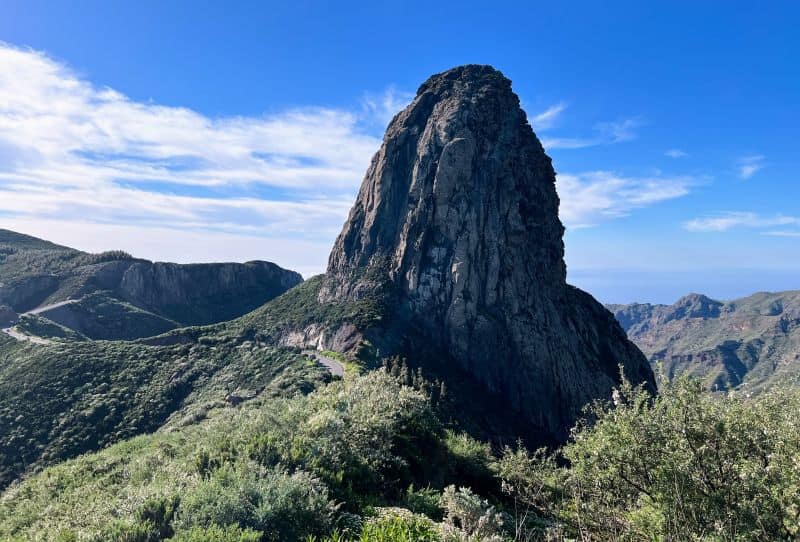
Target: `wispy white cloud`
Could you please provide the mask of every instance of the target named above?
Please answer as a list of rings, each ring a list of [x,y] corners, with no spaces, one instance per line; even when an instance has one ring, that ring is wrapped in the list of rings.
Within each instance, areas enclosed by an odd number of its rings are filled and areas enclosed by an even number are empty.
[[[741,158],[738,162],[738,167],[740,178],[747,180],[764,167],[764,155],[750,155]]]
[[[567,227],[574,228],[589,227],[613,219],[628,215],[633,210],[687,195],[692,185],[698,182],[693,177],[669,177],[662,176],[648,177],[627,177],[606,171],[596,171],[579,174],[558,174],[557,179],[557,188],[561,200],[560,217]]]
[[[635,130],[642,125],[642,120],[638,117],[623,119],[618,121],[601,123],[596,126],[598,130],[605,135],[609,143],[617,143],[635,139],[637,135]]]
[[[365,109],[377,122],[381,123],[381,128],[385,128],[395,115],[400,111],[414,98],[414,94],[409,92],[399,90],[393,84],[379,94],[371,93],[366,93],[363,98],[362,102]]]
[[[540,139],[544,149],[578,149],[600,145],[605,141],[598,139],[588,139],[572,137],[554,137],[546,136]]]
[[[392,88],[379,101],[359,112],[317,107],[301,108],[266,116],[212,118],[188,109],[135,101],[114,90],[93,85],[66,66],[43,53],[0,43],[0,226],[22,219],[92,222],[101,225],[120,224],[167,227],[174,230],[211,231],[292,238],[332,239],[340,228],[370,157],[381,141],[367,127],[374,118],[399,107],[404,97]]]
[[[533,116],[530,121],[532,126],[535,131],[547,130],[553,127],[557,119],[567,106],[563,101],[550,107],[544,111]]]
[[[697,218],[685,222],[684,226],[688,231],[697,232],[723,232],[738,228],[761,229],[783,226],[800,226],[800,217],[780,215],[765,217],[753,212],[737,212],[718,213],[712,216]],[[772,235],[786,235],[786,231],[773,231],[771,232],[763,232]]]
[[[542,145],[547,149],[578,149],[600,145],[615,144],[635,139],[637,136],[636,129],[643,124],[642,120],[638,117],[633,117],[612,122],[603,122],[595,125],[595,134],[590,137],[568,137],[548,136],[542,137]]]
[[[684,151],[679,149],[673,148],[675,149],[670,149],[664,152],[665,155],[671,158],[681,158],[689,156],[687,155],[689,154]]]
[[[112,89],[96,86],[44,53],[0,44],[0,227],[15,229],[88,250],[122,247],[144,257],[177,261],[268,258],[308,274],[323,270],[328,248],[342,224],[370,158],[380,143],[375,124],[385,124],[412,96],[391,87],[383,93],[365,95],[360,111],[312,107],[261,116],[212,118],[189,109],[133,100]],[[558,176],[562,220],[570,227],[584,227],[625,215],[636,209],[687,194],[692,178],[656,176],[636,179],[602,171]],[[545,147],[575,148],[626,141],[634,138],[639,119],[626,119],[618,122],[597,124],[592,138],[551,138]],[[566,106],[561,102],[532,117],[541,129],[553,128]]]

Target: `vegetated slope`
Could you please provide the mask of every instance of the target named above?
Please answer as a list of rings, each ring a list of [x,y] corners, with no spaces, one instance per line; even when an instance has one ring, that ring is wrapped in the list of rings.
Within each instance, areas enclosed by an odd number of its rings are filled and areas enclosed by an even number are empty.
[[[512,445],[495,454],[487,444],[447,428],[441,406],[448,398],[435,395],[429,381],[387,368],[360,376],[351,375],[293,399],[257,399],[234,408],[212,410],[204,421],[142,436],[49,468],[6,490],[0,497],[0,536],[3,540],[120,542],[135,541],[210,542],[333,541],[511,542],[521,540],[739,540],[743,542],[796,539],[800,529],[800,473],[795,465],[800,446],[800,390],[794,387],[756,396],[712,394],[685,378],[665,384],[658,397],[624,383],[612,403],[592,405],[592,423],[580,423],[559,456]]]
[[[42,312],[38,315],[92,339],[128,339],[148,336],[181,326],[206,324],[229,320],[252,310],[297,284],[303,279],[300,275],[267,262],[197,264],[181,265],[136,259],[119,250],[100,254],[89,254],[6,230],[0,230],[0,320],[7,324],[15,319],[15,315],[72,298],[81,301]]]
[[[759,293],[740,299],[725,302],[714,300],[700,294],[691,294],[670,305],[633,304],[608,306],[631,338],[648,357],[653,364],[662,364],[667,378],[683,372],[702,378],[711,389],[724,389],[742,386],[756,390],[781,382],[795,382],[800,372],[800,290],[775,293]]]
[[[409,485],[420,488],[458,483],[499,495],[499,484],[490,471],[491,454],[488,447],[464,435],[448,432],[437,417],[435,405],[422,389],[382,371],[334,382],[310,395],[284,400],[255,400],[240,407],[215,411],[200,423],[137,438],[51,468],[8,490],[0,500],[0,537],[22,536],[32,540],[54,540],[70,531],[88,540],[129,540],[113,534],[134,531],[137,513],[150,501],[164,499],[176,510],[164,521],[163,535],[141,540],[160,540],[184,530],[232,524],[237,528],[249,528],[264,532],[264,540],[305,540],[306,535],[326,535],[337,526],[358,528],[361,513],[375,504],[418,502],[410,506],[442,518],[434,491],[409,492]]]
[[[291,394],[312,389],[317,382],[329,377],[324,369],[306,360],[294,350],[276,347],[213,326],[180,330],[180,334],[164,339],[164,346],[118,341],[55,342],[44,346],[15,340],[4,335],[0,336],[0,487],[5,486],[24,472],[139,434],[156,430],[170,419],[186,418],[188,422],[202,418],[206,411],[266,394]]]

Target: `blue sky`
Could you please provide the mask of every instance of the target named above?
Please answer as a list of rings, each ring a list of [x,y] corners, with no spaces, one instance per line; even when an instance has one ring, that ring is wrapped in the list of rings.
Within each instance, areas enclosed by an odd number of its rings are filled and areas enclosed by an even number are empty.
[[[459,2],[281,3],[139,2],[135,3],[0,1],[0,225],[88,250],[123,248],[147,258],[180,261],[268,259],[308,275],[321,271],[389,117],[409,101],[418,85],[431,74],[464,63],[492,63],[509,77],[558,172],[570,281],[608,302],[670,302],[691,290],[729,299],[759,290],[800,289],[800,189],[798,183],[800,127],[800,7],[794,2],[548,2]]]

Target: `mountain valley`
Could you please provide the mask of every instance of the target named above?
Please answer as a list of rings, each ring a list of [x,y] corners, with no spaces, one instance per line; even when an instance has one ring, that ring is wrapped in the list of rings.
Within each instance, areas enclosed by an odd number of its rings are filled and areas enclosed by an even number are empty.
[[[686,296],[671,305],[632,304],[608,306],[626,331],[629,337],[647,356],[653,365],[661,367],[665,377],[670,379],[679,374],[689,374],[703,380],[710,389],[719,390],[738,388],[750,391],[758,391],[774,385],[796,385],[800,366],[800,291],[757,293],[747,297],[725,302],[717,301],[696,293]]]

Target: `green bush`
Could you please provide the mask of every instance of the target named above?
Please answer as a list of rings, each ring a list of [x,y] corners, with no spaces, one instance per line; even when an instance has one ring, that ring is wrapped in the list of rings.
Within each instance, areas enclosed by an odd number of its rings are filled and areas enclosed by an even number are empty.
[[[280,470],[265,473],[255,465],[245,465],[237,467],[226,465],[214,471],[210,478],[201,482],[183,498],[177,514],[176,527],[184,530],[196,527],[210,528],[215,525],[222,526],[234,525],[263,532],[266,540],[298,540],[310,534],[320,534],[330,531],[334,509],[333,503],[329,500],[327,489],[321,482],[307,473],[300,471],[290,474]]]
[[[417,516],[409,517],[382,517],[366,523],[363,528],[359,540],[363,542],[432,542],[440,540],[440,535],[432,521]]]
[[[590,411],[594,424],[582,423],[574,431],[571,443],[564,447],[563,456],[569,466],[559,467],[553,457],[508,449],[500,464],[500,473],[511,496],[541,524],[550,523],[551,532],[562,531],[581,540],[729,540],[744,541],[797,539],[800,529],[800,391],[775,389],[752,398],[742,394],[711,395],[698,382],[682,378],[664,385],[657,398],[626,383],[615,395],[613,405],[595,405]]]
[[[163,539],[158,536],[156,527],[150,522],[131,521],[119,520],[106,529],[100,536],[95,539],[95,542],[159,542]]]
[[[442,501],[445,512],[445,520],[444,531],[448,540],[461,541],[501,542],[504,538],[505,532],[506,514],[500,512],[491,504],[468,488],[458,488],[449,485],[442,494]]]
[[[221,527],[217,525],[213,525],[207,528],[196,527],[177,533],[174,537],[169,539],[169,542],[261,542],[262,538],[261,533],[248,529],[241,529],[240,527],[231,525],[226,527]]]
[[[448,469],[448,479],[461,485],[468,486],[482,493],[489,493],[498,490],[496,478],[492,468],[495,458],[488,443],[479,441],[465,433],[458,433],[448,430],[445,435],[444,442],[448,459],[447,463]]]
[[[148,499],[137,511],[135,516],[138,523],[150,525],[154,534],[158,540],[170,537],[174,533],[172,527],[172,523],[179,501],[177,497],[168,498],[167,497]]]
[[[416,515],[401,509],[384,509],[380,515],[365,522],[359,534],[355,537],[344,535],[337,531],[330,536],[320,539],[309,537],[306,542],[438,542],[442,539],[436,524],[423,516]]]
[[[440,428],[427,399],[422,393],[400,383],[383,371],[375,371],[360,377],[334,382],[304,398],[298,399],[281,412],[277,412],[265,419],[263,431],[253,435],[247,447],[249,456],[266,467],[279,463],[313,472],[328,485],[336,499],[358,506],[370,503],[374,497],[387,496],[400,497],[420,464],[428,460],[427,450],[435,447]]]
[[[443,515],[442,502],[440,493],[430,487],[417,490],[415,490],[413,484],[408,487],[405,498],[405,505],[411,512],[424,515],[437,521],[441,520]]]

